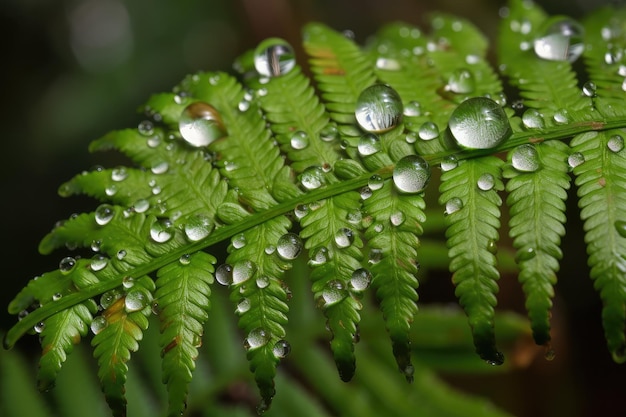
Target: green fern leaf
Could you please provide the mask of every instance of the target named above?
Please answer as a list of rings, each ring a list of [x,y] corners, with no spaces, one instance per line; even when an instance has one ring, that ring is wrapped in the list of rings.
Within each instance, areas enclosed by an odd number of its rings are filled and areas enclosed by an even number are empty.
[[[502,354],[495,348],[494,319],[499,272],[496,268],[495,247],[499,237],[498,233],[501,199],[497,192],[505,188],[500,180],[502,161],[494,157],[485,157],[460,162],[457,167],[442,174],[440,204],[446,205],[447,243],[449,248],[450,268],[460,303],[466,311],[473,334],[477,352],[483,359],[493,364],[501,364],[503,360]]]
[[[157,274],[155,297],[158,304],[158,314],[161,325],[160,345],[162,350],[163,383],[167,385],[170,405],[168,415],[179,416],[186,407],[187,388],[195,368],[195,361],[202,338],[204,325],[208,317],[209,306],[210,286],[213,282],[213,277],[215,258],[203,252],[197,252],[191,255],[184,255],[177,264],[171,264],[160,269]]]

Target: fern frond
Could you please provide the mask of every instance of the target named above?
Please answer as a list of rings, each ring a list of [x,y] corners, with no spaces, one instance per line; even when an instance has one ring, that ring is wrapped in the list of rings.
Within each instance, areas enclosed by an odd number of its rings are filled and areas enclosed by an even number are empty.
[[[504,188],[501,178],[501,167],[503,163],[499,158],[489,156],[460,162],[457,167],[442,174],[440,204],[445,205],[447,214],[446,221],[447,225],[446,236],[449,249],[450,269],[453,274],[452,280],[456,286],[456,293],[461,305],[465,309],[472,330],[477,352],[481,358],[493,364],[501,364],[503,360],[502,354],[495,348],[494,319],[499,273],[496,267],[495,246],[499,238],[500,212],[501,199],[497,193]]]
[[[602,320],[609,350],[617,362],[626,362],[626,338],[624,332],[626,319],[626,261],[624,255],[626,248],[625,232],[626,218],[623,209],[626,203],[626,160],[623,148],[616,152],[611,150],[609,143],[617,133],[609,131],[600,133],[589,133],[577,136],[571,142],[572,150],[583,157],[579,161],[584,161],[573,169],[579,199],[580,215],[584,222],[585,240],[589,257],[587,262],[591,268],[591,276],[603,302]]]
[[[550,141],[536,145],[528,144],[512,150],[508,156],[508,163],[504,170],[504,176],[509,179],[506,185],[507,196],[506,204],[510,208],[509,233],[513,240],[513,245],[517,250],[517,262],[520,268],[519,278],[526,296],[526,306],[531,322],[535,342],[540,345],[547,345],[550,340],[550,313],[559,264],[562,254],[560,247],[561,239],[565,233],[565,202],[570,184],[569,169],[566,161],[570,150],[566,144],[556,141]]]
[[[163,383],[167,385],[169,396],[169,416],[179,416],[186,407],[187,387],[191,380],[199,347],[202,343],[202,337],[209,310],[210,285],[213,281],[213,277],[215,258],[203,251],[181,257],[179,264],[171,264],[158,270],[157,275],[155,296],[161,330],[160,344],[162,357]]]

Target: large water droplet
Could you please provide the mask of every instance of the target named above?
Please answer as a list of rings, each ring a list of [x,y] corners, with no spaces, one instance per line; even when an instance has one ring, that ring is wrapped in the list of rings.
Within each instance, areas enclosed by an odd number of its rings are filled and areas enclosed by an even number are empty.
[[[512,131],[506,114],[500,105],[493,100],[485,97],[473,97],[462,102],[452,113],[449,119],[449,129],[453,139],[460,147],[468,149],[489,149],[494,148],[511,135]]]
[[[300,150],[305,148],[308,146],[309,142],[309,137],[307,133],[303,131],[296,131],[291,135],[290,142],[291,147],[296,150]]]
[[[114,216],[115,212],[112,205],[106,204],[100,204],[95,211],[94,217],[97,224],[103,226],[110,222]]]
[[[126,312],[132,312],[140,310],[144,308],[148,305],[149,300],[146,294],[142,291],[137,289],[138,290],[133,290],[127,293],[124,301]]]
[[[248,350],[252,350],[263,346],[270,340],[269,332],[260,327],[254,329],[250,331],[247,337],[244,342],[244,347]]]
[[[334,239],[337,247],[341,248],[345,248],[351,246],[354,241],[354,233],[351,229],[347,228],[340,228],[335,234]]]
[[[242,248],[247,244],[247,240],[245,235],[244,233],[240,233],[232,237],[232,244],[233,248],[237,249],[241,249]]]
[[[287,260],[292,260],[296,258],[300,253],[303,247],[303,243],[301,238],[297,234],[293,233],[287,233],[279,238],[276,248],[278,254],[282,259]]]
[[[403,107],[401,99],[398,93],[392,88],[383,84],[375,84],[362,91],[357,100],[355,114],[357,121],[363,130],[376,133],[388,131],[393,128],[400,122],[403,112]]]
[[[523,125],[527,128],[532,129],[541,129],[545,128],[545,121],[542,115],[537,109],[529,108],[523,113],[522,118]]]
[[[584,29],[579,23],[569,18],[563,18],[559,17],[549,21],[545,28],[542,32],[541,36],[534,40],[534,50],[536,55],[543,59],[553,61],[566,61],[573,62],[580,57],[584,50]]]
[[[257,271],[257,267],[255,263],[251,261],[247,260],[235,263],[232,268],[232,283],[235,285],[240,284],[246,281],[252,277]]]
[[[368,133],[360,137],[357,148],[360,155],[364,156],[368,156],[376,153],[381,150],[381,146],[379,137],[375,134],[371,133]]]
[[[289,72],[294,68],[296,63],[294,51],[290,44],[284,40],[279,38],[269,38],[260,43],[255,50],[254,57],[254,65],[257,71],[261,76],[270,77],[274,77],[283,75]]]
[[[233,280],[232,271],[233,273],[233,267],[229,264],[222,264],[217,267],[215,274],[215,278],[221,285],[228,286],[232,284]]]
[[[393,180],[396,187],[399,191],[407,193],[418,193],[424,190],[428,183],[431,175],[429,164],[421,157],[417,155],[407,155],[398,161],[393,172]]]
[[[184,231],[185,235],[190,241],[195,242],[205,238],[209,235],[213,228],[213,223],[207,215],[201,214],[196,214],[189,217],[184,225]]]
[[[406,218],[405,214],[401,211],[396,211],[390,215],[390,223],[394,226],[399,226],[403,224]]]
[[[327,262],[329,257],[328,250],[326,247],[319,247],[311,250],[310,258],[308,263],[312,266],[316,266],[321,265]]]
[[[344,285],[341,281],[337,280],[330,280],[326,285],[322,293],[323,306],[327,307],[343,300],[347,296],[347,292],[344,287]]]
[[[204,102],[194,102],[187,106],[182,112],[179,121],[179,130],[184,140],[194,147],[203,147],[224,136],[226,132],[220,114],[214,107]]]
[[[100,306],[105,310],[108,308],[124,295],[123,294],[119,289],[113,289],[102,294],[101,298],[100,299]]]
[[[473,92],[475,88],[475,82],[473,74],[469,70],[465,69],[458,69],[453,72],[449,78],[446,86],[446,90],[454,93],[463,94],[468,94]]]
[[[108,326],[108,322],[106,318],[102,316],[96,316],[92,321],[90,327],[91,330],[94,334],[95,335],[99,333],[103,330]]]
[[[168,241],[173,237],[174,233],[174,227],[172,222],[168,219],[159,219],[152,224],[150,228],[150,235],[153,241],[160,243],[164,243]]]
[[[366,290],[369,286],[372,279],[372,275],[370,271],[364,268],[360,268],[355,270],[352,275],[350,281],[350,285],[353,290],[358,292]]]
[[[301,183],[304,188],[308,190],[313,190],[319,188],[326,183],[326,180],[322,168],[318,166],[310,166],[301,173],[299,177]]]
[[[540,166],[539,158],[538,153],[534,145],[530,144],[525,144],[518,147],[513,151],[511,159],[513,167],[517,170],[523,172],[533,172],[538,170]]]

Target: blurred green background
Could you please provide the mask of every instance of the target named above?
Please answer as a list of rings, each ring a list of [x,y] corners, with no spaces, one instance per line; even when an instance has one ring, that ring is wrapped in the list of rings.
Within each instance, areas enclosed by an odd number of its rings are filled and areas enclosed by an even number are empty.
[[[502,1],[362,0],[184,0],[180,1],[114,0],[1,0],[0,7],[2,94],[1,106],[3,153],[0,178],[3,197],[0,207],[6,239],[2,248],[3,289],[0,293],[0,330],[6,330],[16,319],[7,315],[5,306],[30,277],[57,267],[58,258],[39,256],[36,245],[56,221],[76,212],[93,210],[95,203],[87,198],[62,199],[55,194],[58,186],[75,174],[98,164],[109,166],[119,161],[119,155],[87,153],[88,143],[110,130],[137,125],[143,118],[137,111],[151,93],[168,91],[187,74],[199,70],[230,70],[234,59],[266,37],[277,36],[289,40],[301,57],[300,29],[305,22],[321,21],[336,29],[353,31],[357,42],[362,43],[382,24],[399,19],[422,27],[430,10],[449,12],[470,19],[491,39],[495,38]],[[573,210],[564,245],[565,253],[554,311],[554,343],[558,358],[551,362],[544,361],[540,351],[527,367],[505,375],[469,376],[446,376],[455,386],[490,398],[499,406],[517,416],[626,416],[626,370],[610,361],[600,325],[600,302],[588,277],[580,224]],[[552,1],[538,2],[549,13],[580,17],[587,11],[600,6],[601,1]],[[523,301],[515,277],[504,277],[501,282],[500,307],[523,312]],[[442,277],[443,283],[425,288],[420,302],[454,300],[448,277]],[[33,336],[19,342],[17,349],[37,355],[38,346]]]

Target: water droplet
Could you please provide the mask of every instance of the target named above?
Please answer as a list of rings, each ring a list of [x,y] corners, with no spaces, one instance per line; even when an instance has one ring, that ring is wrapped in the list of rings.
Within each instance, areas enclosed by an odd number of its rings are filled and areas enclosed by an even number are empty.
[[[187,106],[182,112],[179,121],[179,130],[181,135],[186,142],[195,147],[203,147],[224,136],[226,132],[220,114],[214,107],[204,102],[194,102]]]
[[[398,60],[392,58],[384,57],[378,57],[375,63],[377,69],[389,71],[395,71],[399,70],[403,67],[402,66]]]
[[[236,249],[240,249],[244,247],[247,243],[246,237],[244,233],[239,233],[241,234],[235,235],[232,239],[232,246]]]
[[[607,148],[612,152],[616,153],[622,151],[624,148],[624,140],[622,136],[620,135],[614,135],[609,138],[609,139],[607,143]]]
[[[134,211],[138,213],[143,213],[147,211],[149,209],[150,205],[149,201],[145,199],[138,199],[133,206]]]
[[[106,328],[108,326],[108,322],[106,318],[102,316],[96,316],[92,321],[90,325],[90,328],[94,335],[96,335]]]
[[[236,309],[236,313],[241,315],[245,313],[250,310],[251,304],[251,303],[250,299],[246,298],[242,298],[238,303]]]
[[[383,255],[383,253],[382,249],[378,248],[373,248],[370,250],[368,262],[370,264],[375,264],[379,263],[382,259]]]
[[[257,271],[257,267],[255,263],[249,260],[246,260],[235,263],[232,268],[232,284],[237,285],[242,283],[250,279]]]
[[[297,219],[301,219],[308,214],[309,210],[309,209],[308,205],[304,204],[299,204],[295,207],[294,211],[294,215]]]
[[[135,282],[134,283],[134,278],[130,276],[125,276],[122,281],[122,284],[124,288],[129,289],[133,287]]]
[[[351,277],[350,281],[350,285],[353,290],[358,292],[366,290],[369,286],[372,279],[372,275],[370,271],[364,268],[359,268],[354,271]]]
[[[595,97],[596,93],[597,87],[595,83],[591,81],[586,81],[582,88],[582,90],[583,94],[588,97]]]
[[[445,89],[454,93],[461,94],[468,94],[473,92],[475,88],[475,80],[473,74],[469,70],[465,69],[458,69],[453,72],[449,78]]]
[[[484,97],[473,97],[462,102],[452,113],[449,119],[449,129],[453,139],[460,147],[468,149],[490,149],[495,147],[509,137],[512,132],[507,116],[502,107],[497,103],[491,99]]]
[[[328,261],[328,249],[325,247],[319,247],[313,250],[312,249],[310,256],[309,265],[314,266],[322,265]]]
[[[35,332],[39,334],[43,332],[45,328],[45,324],[44,322],[40,322],[36,324],[33,329],[34,329]]]
[[[536,55],[540,58],[552,61],[566,61],[573,62],[579,58],[584,50],[584,29],[579,23],[569,18],[560,18],[560,17],[548,21],[548,23],[543,31],[541,36],[534,40],[534,50]]]
[[[534,248],[530,247],[525,248],[517,250],[516,259],[518,261],[527,261],[534,258],[536,256],[536,252]]]
[[[52,300],[55,301],[57,301],[62,298],[63,295],[60,293],[56,293],[52,296]]]
[[[439,131],[438,127],[435,123],[431,122],[425,122],[420,126],[418,134],[420,139],[427,141],[437,138],[439,135]]]
[[[280,257],[285,260],[291,260],[295,259],[299,255],[303,248],[303,243],[301,238],[297,234],[293,233],[287,233],[279,238],[277,245],[277,252]]]
[[[337,127],[334,123],[331,123],[327,125],[320,131],[319,136],[320,134],[320,139],[326,142],[331,142],[337,140],[339,137],[339,133]]]
[[[116,184],[112,184],[106,187],[105,188],[105,194],[110,197],[114,196],[117,192],[118,191],[118,187]]]
[[[336,246],[340,248],[344,248],[348,247],[353,244],[355,238],[354,233],[351,229],[347,228],[340,228],[335,234],[334,238]]]
[[[480,190],[487,191],[492,190],[495,184],[495,180],[493,175],[489,173],[484,173],[479,177],[477,181],[477,185]]]
[[[93,240],[90,246],[91,250],[94,252],[99,252],[101,247],[101,243],[103,243],[99,240]]]
[[[299,177],[301,183],[304,188],[308,190],[313,190],[319,188],[326,183],[325,177],[321,167],[317,166],[310,166],[301,173]]]
[[[123,294],[120,290],[116,289],[113,289],[102,294],[101,298],[100,299],[100,306],[105,310],[115,303],[115,302],[123,296]]]
[[[396,126],[400,122],[403,112],[403,108],[401,99],[397,92],[392,88],[383,84],[375,84],[362,91],[357,100],[355,114],[357,121],[361,128],[367,131],[376,133],[388,131]]]
[[[126,257],[127,253],[127,251],[123,249],[122,249],[118,251],[116,255],[116,258],[121,261],[122,260]]]
[[[121,166],[113,169],[112,168],[111,174],[111,178],[112,180],[117,182],[125,180],[128,176],[128,172],[126,168],[126,167]]]
[[[60,272],[64,274],[68,274],[75,268],[76,264],[76,259],[72,257],[64,257],[59,263],[59,268]]]
[[[417,155],[407,155],[398,161],[393,172],[393,180],[396,187],[399,191],[407,193],[418,193],[424,190],[428,183],[431,175],[429,164],[421,157]]]
[[[144,292],[138,289],[136,290],[132,290],[126,294],[125,301],[124,299],[125,308],[127,312],[132,312],[140,310],[146,307],[148,303],[148,298]]]
[[[498,249],[497,246],[497,242],[494,240],[492,239],[488,241],[487,246],[487,250],[491,253],[495,255],[496,254]]]
[[[262,289],[263,289],[269,286],[270,282],[270,278],[267,276],[260,276],[255,281],[257,288]]]
[[[393,213],[392,213],[390,217],[390,223],[394,226],[399,226],[403,224],[406,218],[404,213],[401,211],[397,211]]]
[[[257,71],[261,76],[270,77],[274,77],[283,75],[289,72],[294,68],[296,63],[294,50],[289,43],[282,39],[276,38],[269,38],[260,43],[255,50],[254,55],[254,65]]]
[[[381,150],[381,146],[379,138],[376,134],[368,133],[360,137],[357,148],[360,155],[364,156],[368,156],[376,153]]]
[[[523,172],[533,172],[538,170],[540,166],[539,158],[538,153],[534,145],[530,144],[525,144],[518,147],[513,151],[511,159],[513,167],[517,170]]]
[[[158,162],[154,162],[151,166],[151,172],[156,175],[158,175],[163,174],[167,172],[169,168],[169,165],[167,161],[156,161]]]
[[[582,153],[578,152],[574,152],[568,156],[568,161],[567,159],[568,164],[572,169],[584,163],[585,159]]]
[[[275,343],[273,347],[272,352],[275,357],[280,359],[284,358],[290,353],[291,349],[291,347],[289,343],[285,340],[280,340]]]
[[[154,133],[154,126],[152,122],[148,120],[144,120],[139,123],[138,128],[139,133],[144,136],[152,136]]]
[[[184,231],[185,235],[190,241],[195,242],[203,239],[208,236],[211,232],[213,228],[214,224],[209,217],[203,214],[196,214],[189,217],[184,225]]]
[[[97,224],[103,226],[109,223],[113,219],[115,212],[113,206],[106,204],[100,204],[95,211],[94,217]]]
[[[407,104],[404,108],[403,112],[404,116],[413,117],[417,117],[421,115],[422,113],[421,108],[421,104],[417,101],[411,101],[407,103]]]
[[[105,268],[108,264],[109,259],[106,256],[98,254],[94,256],[93,256],[90,263],[90,269],[94,272],[100,271],[101,270]]]
[[[244,342],[244,347],[248,350],[252,350],[263,346],[269,341],[270,337],[268,332],[264,329],[259,327],[254,329],[250,331],[247,337]]]
[[[379,175],[378,174],[374,174],[369,178],[368,185],[369,189],[373,191],[377,190],[383,187],[384,183],[384,182],[383,178]]]
[[[446,202],[445,206],[445,210],[444,214],[446,215],[450,215],[458,211],[463,208],[463,203],[461,199],[457,197],[452,197]]]
[[[414,144],[417,141],[418,137],[419,137],[417,132],[408,132],[405,137],[405,141],[410,144]]]
[[[524,126],[529,129],[541,129],[545,128],[545,121],[542,114],[538,110],[530,108],[523,113],[522,117],[522,121]]]
[[[569,112],[565,109],[560,109],[555,112],[553,116],[553,120],[558,124],[564,124],[569,123],[570,119]]]
[[[449,171],[457,167],[458,165],[458,158],[454,155],[447,155],[442,159],[441,164],[441,168],[443,172]]]
[[[229,264],[222,264],[217,267],[215,274],[215,278],[221,285],[228,286],[232,284],[233,280],[233,267]]]
[[[618,220],[616,222],[615,220],[614,226],[616,230],[619,234],[621,237],[626,238],[626,221]]]
[[[300,150],[305,148],[308,146],[309,142],[309,137],[307,133],[303,131],[297,131],[292,134],[290,141],[290,144],[292,148],[296,150]]]
[[[276,247],[273,245],[268,245],[264,250],[265,254],[270,255],[271,255],[276,251]]]
[[[191,261],[191,255],[189,254],[184,254],[179,257],[179,263],[182,265],[189,265]]]
[[[173,237],[174,233],[174,227],[172,222],[168,219],[160,219],[151,224],[150,231],[150,235],[153,240],[158,243],[164,243],[168,241]]]
[[[249,100],[243,99],[239,102],[238,107],[238,108],[240,112],[244,112],[248,110],[249,109],[251,104]]]
[[[322,299],[324,307],[328,307],[341,301],[347,296],[347,292],[342,281],[336,280],[330,280],[325,286],[322,292]]]
[[[372,194],[372,190],[369,186],[365,186],[360,189],[360,198],[363,200],[365,200],[371,197],[373,193]]]

